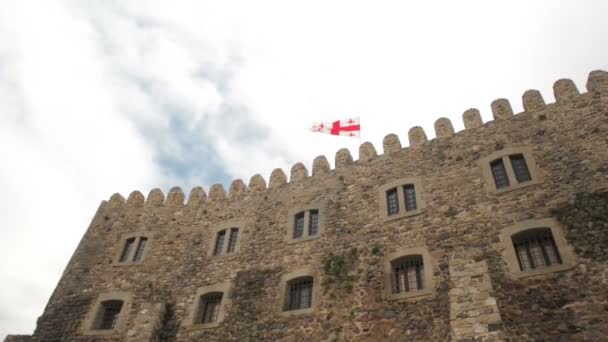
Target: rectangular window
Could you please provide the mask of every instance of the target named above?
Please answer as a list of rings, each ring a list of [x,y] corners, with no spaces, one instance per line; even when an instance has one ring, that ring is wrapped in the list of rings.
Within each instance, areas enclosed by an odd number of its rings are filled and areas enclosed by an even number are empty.
[[[301,238],[303,234],[304,230],[304,216],[305,212],[301,212],[301,213],[296,214],[295,218],[293,236],[294,239]]]
[[[318,232],[319,214],[318,210],[310,210],[309,232],[310,237],[311,236],[316,235]]]
[[[132,248],[135,241],[135,238],[131,238],[127,239],[124,247],[120,257],[119,262],[125,262],[127,261]]]
[[[114,329],[115,326],[122,308],[123,302],[119,300],[109,300],[101,304],[101,310],[98,324],[96,329],[105,330],[109,330]]]
[[[556,264],[561,264],[562,262],[552,235],[549,229],[542,229],[524,233],[512,238],[519,265],[522,271],[533,269],[544,268]]]
[[[238,235],[238,228],[231,228],[230,230],[230,234],[229,238],[228,243],[227,253],[232,253],[235,251]]]
[[[133,259],[134,262],[136,262],[140,260],[143,254],[144,249],[147,241],[147,238],[143,237],[141,237],[137,246]]]
[[[393,189],[388,190],[386,194],[387,200],[388,215],[390,216],[395,215],[399,213],[399,208],[398,197],[397,188],[393,188]]]
[[[394,292],[397,293],[422,290],[424,286],[423,282],[424,276],[424,269],[422,259],[422,257],[415,257],[413,258],[408,258],[407,260],[399,262],[394,266],[395,284]]]
[[[216,256],[220,255],[222,251],[223,247],[223,245],[226,233],[226,230],[221,230],[223,231],[218,232],[215,245],[214,248],[213,255]]]
[[[216,322],[218,317],[221,303],[223,295],[223,293],[215,293],[207,295],[201,297],[199,306],[200,318],[199,322],[204,324],[205,323],[211,323]]]
[[[406,211],[412,211],[417,209],[416,196],[415,188],[413,184],[408,184],[403,187],[405,199],[405,205]]]
[[[531,176],[529,171],[525,160],[523,154],[518,154],[509,156],[513,169],[516,178],[519,183],[525,182],[531,180]]]
[[[510,185],[506,172],[503,161],[502,159],[497,159],[490,164],[493,176],[495,181],[496,187],[498,189],[502,188],[507,187]]]
[[[313,282],[311,278],[305,278],[305,279],[293,281],[289,286],[289,295],[288,310],[297,310],[301,309],[310,308],[312,304],[312,294]]]

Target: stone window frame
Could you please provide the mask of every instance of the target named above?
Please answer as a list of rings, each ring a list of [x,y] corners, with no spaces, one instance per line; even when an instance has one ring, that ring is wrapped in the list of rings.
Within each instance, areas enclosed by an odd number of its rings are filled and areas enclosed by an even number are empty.
[[[210,238],[208,242],[208,249],[207,256],[213,258],[219,258],[235,256],[239,254],[242,243],[246,235],[245,231],[247,224],[245,221],[234,221],[230,220],[217,225],[210,231]],[[233,252],[227,253],[228,246],[230,233],[231,228],[238,228],[238,234],[236,244]],[[220,255],[214,255],[214,251],[218,233],[223,230],[226,230],[226,234],[223,243]]]
[[[420,247],[402,247],[397,249],[392,253],[385,256],[384,261],[384,277],[385,295],[387,300],[416,299],[427,297],[434,295],[436,291],[435,287],[434,270],[437,268],[427,246],[422,246]],[[407,292],[393,293],[394,283],[393,262],[404,257],[415,256],[418,255],[422,257],[424,273],[424,286],[422,290]]]
[[[576,266],[576,259],[573,250],[566,240],[561,226],[558,221],[553,218],[545,218],[541,219],[534,219],[519,222],[503,229],[500,233],[500,238],[503,249],[503,258],[507,266],[508,274],[515,278],[523,278],[568,270]],[[513,235],[536,228],[549,228],[561,259],[562,263],[548,266],[539,269],[527,270],[521,271],[512,239]]]
[[[379,189],[379,214],[383,221],[385,222],[413,216],[420,214],[424,211],[425,205],[423,195],[424,189],[421,177],[407,177],[392,181],[383,185]],[[387,192],[393,188],[397,188],[399,211],[399,213],[394,215],[388,215]],[[407,185],[413,185],[416,193],[416,209],[414,210],[407,211],[405,205],[405,195],[403,187]]]
[[[137,265],[142,263],[145,259],[148,252],[151,248],[152,243],[151,234],[149,231],[137,231],[121,235],[118,246],[113,259],[113,265],[116,266]],[[126,245],[127,239],[135,238],[134,246],[130,252],[129,252],[127,260],[123,262],[120,261],[120,258]],[[137,249],[139,242],[142,237],[147,239],[145,247],[139,260],[137,261],[133,261],[133,258]]]
[[[323,233],[325,229],[326,215],[325,216],[326,204],[325,200],[305,205],[294,207],[288,211],[288,223],[286,228],[285,241],[289,244],[299,243],[300,242],[313,240],[319,238]],[[304,218],[304,229],[302,236],[299,238],[294,238],[293,234],[295,223],[295,216],[300,213],[305,211]],[[310,213],[311,210],[318,210],[318,222],[317,233],[314,235],[309,235]]]
[[[188,316],[184,323],[188,330],[204,329],[213,328],[220,326],[225,318],[226,312],[226,306],[232,304],[232,294],[231,292],[232,286],[231,282],[225,282],[221,283],[200,287],[196,290],[194,300],[190,307]],[[197,323],[196,320],[199,316],[200,303],[202,296],[215,292],[222,292],[222,299],[216,321],[207,323]]]
[[[541,181],[540,177],[540,173],[534,157],[532,148],[528,146],[510,146],[494,152],[482,158],[480,158],[479,163],[486,186],[486,189],[491,193],[500,194],[530,186],[537,184]],[[531,180],[520,183],[518,182],[509,156],[520,154],[523,156],[531,178]],[[502,159],[502,160],[510,185],[506,187],[498,189],[491,169],[491,163],[498,159]]]
[[[97,298],[93,303],[85,317],[82,324],[83,335],[111,335],[122,329],[128,320],[129,316],[131,293],[124,291],[113,291],[111,292],[103,293],[99,294]],[[112,300],[119,300],[123,302],[121,310],[117,321],[113,329],[95,329],[94,326],[98,319],[102,309],[102,303]]]
[[[278,304],[278,311],[281,316],[287,317],[297,315],[303,315],[315,313],[318,310],[321,292],[321,288],[320,285],[322,280],[319,272],[315,271],[309,267],[302,268],[283,275],[280,280],[279,295],[280,300]],[[287,310],[287,308],[289,297],[289,289],[288,285],[291,281],[303,277],[310,277],[313,279],[312,296],[311,305],[309,308],[293,310]]]

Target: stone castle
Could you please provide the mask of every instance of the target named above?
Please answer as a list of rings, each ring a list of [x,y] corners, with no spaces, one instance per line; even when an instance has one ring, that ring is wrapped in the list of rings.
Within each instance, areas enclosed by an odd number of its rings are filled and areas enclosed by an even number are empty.
[[[555,103],[546,104],[538,90],[527,90],[523,96],[524,112],[514,115],[507,99],[498,99],[491,104],[494,120],[483,124],[478,109],[468,109],[463,115],[465,130],[455,133],[448,118],[435,122],[436,138],[428,141],[421,126],[409,129],[409,147],[403,148],[396,134],[386,135],[381,156],[370,143],[361,144],[357,162],[345,148],[336,153],[334,170],[323,155],[314,160],[311,176],[302,163],[293,165],[289,179],[280,168],[273,171],[267,184],[259,174],[252,177],[247,187],[241,179],[233,181],[227,194],[221,184],[212,185],[207,195],[201,187],[193,188],[186,203],[181,189],[172,188],[166,198],[158,188],[151,191],[146,199],[136,190],[125,200],[119,193],[102,202],[40,318],[33,336],[11,335],[5,341],[490,341],[608,341],[608,71],[592,71],[582,94],[571,80],[561,79],[554,84]]]

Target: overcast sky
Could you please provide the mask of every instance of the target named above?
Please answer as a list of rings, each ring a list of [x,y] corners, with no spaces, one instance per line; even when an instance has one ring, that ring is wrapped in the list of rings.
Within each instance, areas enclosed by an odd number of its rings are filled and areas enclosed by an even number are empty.
[[[471,107],[479,108],[485,121],[491,120],[490,104],[495,98],[508,97],[516,113],[522,110],[521,95],[529,88],[540,89],[547,102],[553,102],[552,83],[559,78],[572,78],[582,92],[589,71],[608,68],[608,1],[509,1],[499,5],[492,1],[375,1],[358,4],[354,1],[304,1],[297,4],[286,1],[56,1],[0,0],[0,189],[0,340],[7,333],[30,333],[101,200],[118,191],[125,197],[133,190],[147,191],[158,186],[166,193],[175,184],[188,193],[193,186],[222,183],[227,190],[232,179],[241,178],[247,183],[252,175],[259,172],[267,179],[273,168],[282,167],[288,175],[292,164],[302,161],[310,171],[313,158],[324,153],[333,165],[335,151],[346,146],[357,160],[360,140],[308,132],[311,122],[361,116],[363,141],[371,141],[382,154],[382,138],[389,133],[397,133],[406,147],[408,128],[419,124],[430,138],[434,137],[433,122],[442,115],[451,119],[456,130],[462,130],[461,112]]]

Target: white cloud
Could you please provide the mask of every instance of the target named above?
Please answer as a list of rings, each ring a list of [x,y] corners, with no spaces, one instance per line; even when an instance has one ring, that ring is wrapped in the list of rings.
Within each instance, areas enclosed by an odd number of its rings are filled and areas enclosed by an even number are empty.
[[[401,2],[308,2],[297,4],[280,1],[234,2],[168,1],[35,1],[14,0],[0,4],[0,182],[4,195],[0,201],[1,257],[0,334],[31,331],[62,271],[100,201],[118,190],[126,196],[131,190],[178,184],[186,186],[224,182],[230,177],[247,179],[257,172],[267,178],[274,167],[282,167],[288,175],[292,164],[302,160],[310,170],[314,156],[325,154],[333,165],[335,151],[347,146],[356,159],[359,141],[310,133],[306,130],[312,121],[361,116],[364,140],[372,141],[380,154],[383,136],[396,132],[406,146],[408,128],[421,124],[433,138],[433,122],[442,115],[450,118],[457,129],[462,129],[460,114],[469,107],[480,107],[485,120],[490,120],[489,103],[499,97],[508,97],[516,111],[521,109],[520,97],[527,88],[540,88],[547,102],[552,101],[552,82],[561,77],[571,77],[583,91],[587,71],[608,67],[606,1],[567,2],[563,1],[512,2],[501,6],[486,1],[409,3]]]

